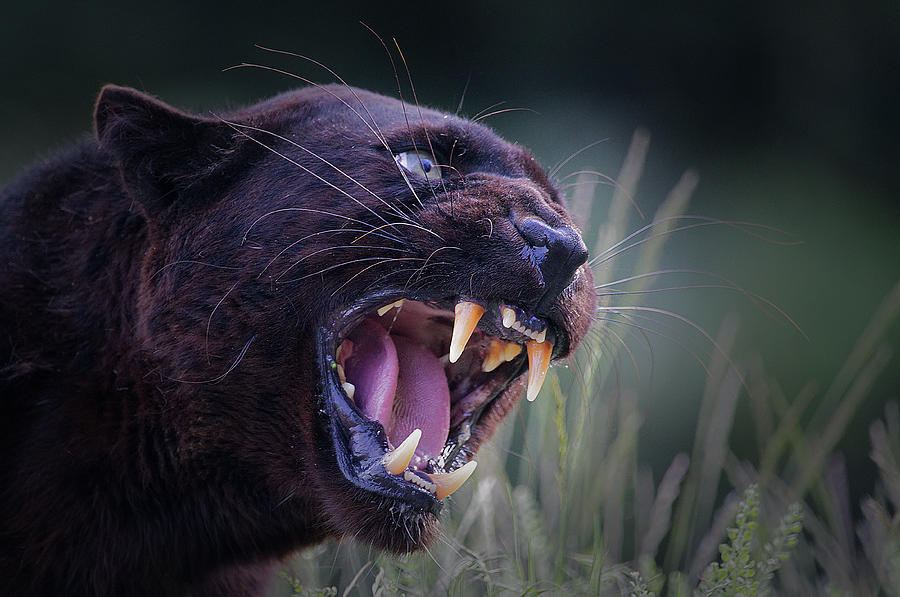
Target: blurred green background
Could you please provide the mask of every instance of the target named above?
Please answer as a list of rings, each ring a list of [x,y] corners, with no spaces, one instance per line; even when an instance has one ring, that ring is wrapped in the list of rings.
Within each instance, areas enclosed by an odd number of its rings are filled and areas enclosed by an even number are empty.
[[[382,46],[358,21],[363,21],[388,40],[395,36],[406,56],[420,101],[454,111],[466,89],[462,113],[472,115],[494,104],[533,109],[496,115],[486,121],[504,136],[531,148],[548,168],[589,144],[605,140],[566,163],[558,177],[588,168],[616,177],[634,129],[642,126],[653,135],[647,165],[635,200],[650,215],[686,168],[695,169],[701,180],[688,213],[756,222],[785,230],[804,244],[788,247],[766,243],[730,229],[682,232],[668,245],[663,266],[711,270],[771,300],[797,320],[809,341],[741,296],[711,289],[676,293],[664,304],[715,332],[726,313],[737,313],[740,324],[735,360],[758,354],[790,399],[811,379],[827,385],[880,302],[900,275],[900,2],[694,3],[568,2],[463,4],[410,2],[281,3],[177,2],[162,0],[148,3],[6,2],[0,20],[0,123],[0,180],[7,180],[25,165],[90,130],[92,102],[102,83],[136,86],[180,107],[202,110],[242,105],[296,85],[291,78],[259,69],[222,70],[245,61],[286,69],[322,83],[333,79],[313,64],[260,51],[255,44],[302,53],[330,66],[351,84],[396,95],[395,76]],[[658,469],[691,446],[705,371],[675,343],[653,338],[650,353],[639,336],[631,340],[641,372],[640,386],[646,419],[641,431],[642,457]],[[900,367],[895,356],[840,446],[851,460],[856,492],[870,492],[873,468],[868,459],[867,424],[900,389]],[[734,435],[737,454],[753,454],[753,431],[742,429],[739,416]],[[711,351],[688,327],[674,333],[705,359]],[[604,212],[613,189],[598,187],[594,213]],[[895,325],[890,332],[896,350],[900,336]],[[626,374],[631,365],[610,363]]]

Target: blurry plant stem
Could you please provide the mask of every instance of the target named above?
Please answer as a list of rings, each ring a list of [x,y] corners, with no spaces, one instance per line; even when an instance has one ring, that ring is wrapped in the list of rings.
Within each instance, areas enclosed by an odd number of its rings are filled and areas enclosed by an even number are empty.
[[[558,444],[557,484],[560,502],[559,532],[557,545],[555,581],[560,584],[564,578],[564,571],[568,540],[569,500],[569,494],[567,490],[568,478],[567,472],[568,448],[567,418],[566,413],[567,396],[561,391],[558,377],[554,375],[551,381],[551,385],[556,407],[555,419],[557,432]]]

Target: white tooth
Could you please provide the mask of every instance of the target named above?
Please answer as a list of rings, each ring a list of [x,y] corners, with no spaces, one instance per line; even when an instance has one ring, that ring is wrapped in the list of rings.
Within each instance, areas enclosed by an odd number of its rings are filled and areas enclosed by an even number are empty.
[[[342,383],[347,381],[346,380],[345,373],[344,369],[342,365],[338,364],[336,367],[339,378]]]
[[[502,325],[507,328],[511,327],[516,320],[516,316],[515,311],[511,308],[505,306],[502,311]]]
[[[546,339],[547,328],[546,327],[539,333],[538,333],[534,339],[539,343],[543,343]]]
[[[397,475],[406,470],[414,454],[422,435],[421,430],[417,428],[411,432],[407,438],[398,446],[393,450],[385,454],[383,461],[386,470],[392,474]]]
[[[450,473],[433,473],[428,475],[436,485],[436,496],[441,500],[453,493],[471,476],[477,466],[476,461],[470,461],[458,469]]]
[[[526,398],[529,402],[534,400],[538,394],[543,384],[550,362],[553,346],[550,342],[539,343],[535,341],[529,341],[527,344],[527,349],[529,364]]]
[[[515,330],[521,332],[523,331],[523,328],[521,324],[517,321],[516,321],[510,326]]]
[[[351,400],[354,398],[355,390],[355,386],[348,382],[342,382],[342,388],[346,394]]]
[[[512,360],[521,353],[523,347],[519,344],[511,343],[506,343],[504,351],[504,361],[508,362]]]
[[[459,359],[478,322],[486,310],[482,306],[470,301],[460,301],[455,306],[455,315],[449,352],[449,359],[451,363],[455,363]]]
[[[434,483],[431,483],[423,479],[414,473],[410,471],[406,471],[404,474],[404,479],[417,485],[425,489],[431,493],[436,493],[437,487]]]
[[[491,372],[504,362],[504,357],[505,343],[496,339],[491,339],[488,350],[482,364],[481,370],[484,372]]]
[[[378,316],[383,316],[394,307],[400,308],[403,304],[405,299],[401,299],[384,306],[380,307],[377,311]]]

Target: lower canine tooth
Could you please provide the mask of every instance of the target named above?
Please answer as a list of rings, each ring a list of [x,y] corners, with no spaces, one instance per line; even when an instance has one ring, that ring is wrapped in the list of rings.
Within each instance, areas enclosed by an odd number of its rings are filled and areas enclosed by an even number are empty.
[[[342,388],[346,394],[351,400],[354,398],[355,390],[355,386],[348,382],[342,382]]]
[[[461,301],[455,305],[455,316],[449,352],[449,359],[451,363],[455,363],[463,351],[477,324],[485,311],[484,307],[473,302],[469,301]]]
[[[395,449],[385,454],[383,461],[386,470],[393,475],[398,475],[406,470],[414,454],[422,435],[421,430],[417,428],[411,432],[409,436]]]
[[[538,342],[534,340],[528,342],[526,346],[529,360],[529,367],[526,397],[528,401],[533,401],[538,394],[543,384],[547,371],[549,367],[553,344],[549,342]]]
[[[461,487],[474,471],[477,466],[477,462],[471,461],[458,469],[450,473],[433,473],[428,475],[431,480],[436,486],[436,494],[439,499],[443,499],[451,494]]]
[[[394,307],[400,308],[403,304],[405,299],[401,299],[384,306],[380,307],[377,311],[378,316],[383,316]]]
[[[512,308],[508,307],[504,307],[502,311],[502,325],[507,328],[511,327],[516,320],[516,316],[515,312]]]

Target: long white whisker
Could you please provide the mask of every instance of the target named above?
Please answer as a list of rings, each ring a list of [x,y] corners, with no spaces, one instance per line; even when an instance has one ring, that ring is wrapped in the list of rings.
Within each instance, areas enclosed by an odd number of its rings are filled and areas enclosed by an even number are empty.
[[[609,137],[607,137],[588,144],[573,153],[555,166],[551,168],[547,174],[548,178],[554,178],[559,171],[570,161],[584,152],[596,146],[609,140]]]
[[[341,214],[316,209],[301,207],[289,207],[285,208],[281,208],[269,211],[256,219],[248,228],[243,237],[242,244],[246,242],[248,236],[251,231],[260,221],[278,213],[294,211],[300,211],[320,214],[343,219],[362,226],[367,226],[374,229],[373,225],[363,221]],[[402,244],[408,244],[407,242],[386,233],[382,233],[378,235]]]
[[[168,378],[174,381],[187,384],[208,384],[215,383],[223,379],[234,370],[245,356],[256,336],[256,334],[249,339],[240,352],[235,360],[227,370],[222,374],[209,380],[195,381],[182,379]]]
[[[616,307],[598,307],[598,310],[611,312],[632,311],[654,313],[673,318],[689,326],[702,335],[714,348],[719,353],[732,369],[749,395],[752,393],[743,376],[740,371],[729,356],[714,338],[700,326],[688,318],[676,313],[662,309],[650,307],[626,306],[618,306]]]
[[[405,69],[410,87],[418,114],[420,122],[425,132],[425,138],[432,156],[435,156],[434,148],[428,131],[417,95],[408,64],[396,38],[392,38],[395,46],[400,56]],[[447,190],[442,176],[440,180],[443,192],[446,194]],[[431,189],[433,197],[436,199],[436,195],[433,187],[428,187]],[[401,103],[404,115],[406,118],[406,111],[402,101]],[[415,144],[410,130],[411,141]],[[409,129],[409,122],[407,117],[407,126]]]
[[[344,232],[355,233],[368,233],[367,231],[348,228],[340,228],[321,231],[309,234],[290,243],[275,255],[266,265],[261,272],[257,276],[258,280],[272,264],[286,252],[298,244],[313,237],[324,234],[333,233],[340,233]]]
[[[434,250],[425,260],[425,263],[420,267],[418,271],[422,271],[428,266],[430,261],[434,255],[443,250],[455,250],[464,251],[460,247],[452,246],[444,246]],[[412,279],[415,275],[414,273],[409,279],[404,287],[407,288]]]
[[[328,160],[304,146],[294,141],[274,132],[261,128],[234,122],[222,121],[230,125],[245,128],[273,136],[290,144],[306,152],[330,167],[357,185],[383,204],[401,218],[408,220],[409,216],[405,213],[399,210],[396,205],[390,204],[363,184],[340,168]]]
[[[357,198],[351,195],[339,187],[328,181],[301,164],[259,140],[249,135],[235,126],[223,120],[237,132],[247,138],[265,148],[276,155],[296,166],[353,201],[372,214],[384,223],[389,224],[383,217]]]
[[[801,244],[800,241],[779,241],[758,235],[743,228],[761,228],[787,235],[788,233],[779,229],[751,222],[722,220],[700,216],[684,215],[666,217],[650,223],[642,227],[608,248],[590,260],[589,265],[593,267],[608,260],[615,256],[648,240],[676,232],[706,226],[724,225],[769,242],[781,245],[790,245]],[[678,220],[699,220],[701,222],[671,229],[645,238],[621,250],[615,250],[635,237],[655,227],[668,222]],[[607,255],[612,251],[616,252],[612,255]]]
[[[211,364],[209,353],[209,336],[212,319],[216,311],[219,307],[239,284],[241,280],[238,280],[222,297],[213,308],[208,318],[205,335],[205,348],[207,363]]]
[[[438,234],[419,224],[411,222],[395,222],[389,226],[408,226],[425,232],[431,234],[443,242],[444,239]],[[385,225],[380,225],[382,226],[375,227],[368,231],[359,231],[364,233],[359,237],[353,241],[355,243],[362,239],[369,234],[374,234],[385,227]],[[403,244],[409,244],[408,242]]]
[[[371,125],[354,109],[335,94],[331,94],[338,99],[354,112],[368,127],[387,150],[393,155],[393,151],[389,146],[385,137],[378,126],[377,122],[369,111],[367,106],[352,87],[332,69],[318,61],[303,55],[287,51],[268,48],[263,46],[257,45],[257,47],[265,51],[291,56],[307,61],[325,70],[339,81],[354,97],[359,102],[363,109],[371,120]],[[400,164],[397,164],[397,168],[417,202],[422,205],[421,201]]]
[[[356,249],[363,248],[380,249],[390,251],[395,251],[407,253],[411,252],[410,250],[401,248],[380,246],[356,245],[339,245],[337,246],[328,246],[305,255],[293,263],[280,273],[276,278],[276,282],[280,280],[287,272],[307,259],[315,255],[339,249]]]
[[[308,274],[282,282],[284,284],[295,282],[315,276],[323,274],[328,271],[356,263],[379,260],[390,261],[420,261],[424,259],[420,258],[414,258],[410,257],[406,258],[387,258],[383,257],[370,257],[360,258],[332,265]]]
[[[678,340],[674,337],[654,329],[634,323],[633,321],[626,321],[609,318],[594,318],[609,323],[614,323],[626,326],[640,330],[643,334],[651,334],[665,339],[676,344],[698,362],[698,363],[705,372],[707,377],[711,377],[711,373],[704,361],[691,349],[684,343]],[[618,315],[630,320],[631,318],[626,314],[612,312],[613,315]]]

